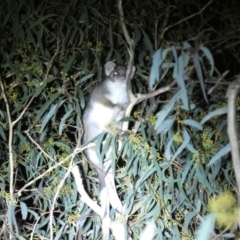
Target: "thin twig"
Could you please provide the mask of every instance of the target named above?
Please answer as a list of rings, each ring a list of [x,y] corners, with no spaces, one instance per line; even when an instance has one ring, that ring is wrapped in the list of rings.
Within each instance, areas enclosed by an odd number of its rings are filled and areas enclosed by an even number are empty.
[[[211,4],[213,0],[210,0],[200,11],[189,16],[183,19],[182,19],[179,21],[170,25],[163,30],[161,35],[160,39],[162,39],[165,32],[174,26],[179,24],[183,22],[188,20],[189,19],[200,14],[204,11],[207,6]]]
[[[29,186],[31,185],[39,179],[40,179],[45,176],[45,175],[53,170],[59,166],[60,166],[69,159],[74,155],[72,154],[77,154],[75,153],[73,153],[71,154],[61,161],[56,163],[55,165],[51,167],[43,173],[39,175],[39,176],[35,178],[31,181],[29,182],[25,185],[17,192],[18,194],[19,197],[25,189]],[[47,154],[37,142],[32,138],[27,130],[25,133],[33,144],[37,146],[37,147],[45,156],[46,157],[50,159],[55,162],[56,162],[51,156]],[[82,148],[75,148],[77,149],[77,153],[79,153],[83,152],[85,149],[93,146],[93,144],[88,144],[88,145]]]

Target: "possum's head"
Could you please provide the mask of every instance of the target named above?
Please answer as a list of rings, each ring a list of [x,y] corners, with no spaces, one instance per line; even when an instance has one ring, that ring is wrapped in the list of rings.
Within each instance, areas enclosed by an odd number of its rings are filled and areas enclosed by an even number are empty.
[[[126,84],[126,74],[127,68],[125,66],[121,65],[117,65],[113,62],[110,61],[105,64],[105,74],[108,79],[114,82],[116,82]],[[135,66],[133,66],[131,76],[131,80],[135,72]]]

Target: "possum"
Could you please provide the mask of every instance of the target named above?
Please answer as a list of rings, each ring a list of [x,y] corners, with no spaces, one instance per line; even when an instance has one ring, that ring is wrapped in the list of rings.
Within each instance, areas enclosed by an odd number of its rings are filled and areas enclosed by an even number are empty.
[[[106,126],[112,121],[118,122],[117,127],[121,129],[121,124],[120,120],[123,118],[125,109],[129,102],[126,86],[126,73],[127,69],[126,66],[118,65],[111,61],[109,61],[104,65],[105,71],[105,75],[103,81],[98,85],[95,88],[92,92],[86,106],[83,116],[83,123],[84,131],[83,142],[84,144],[88,142],[95,137],[104,132],[107,132]],[[107,179],[108,169],[102,163],[101,165],[96,153],[96,147],[86,148],[85,153],[88,159],[93,165],[96,169],[98,174],[100,193],[101,204],[104,211],[106,211],[107,206],[109,206],[109,201],[113,208],[117,208],[121,203],[116,203],[116,201],[112,201],[108,198],[111,193],[106,189],[107,182],[106,184]],[[133,78],[135,71],[135,66],[133,66],[131,73],[131,79]],[[114,189],[115,187],[113,175],[111,172],[112,180],[112,186],[114,183]],[[105,157],[110,155],[109,150]],[[107,163],[110,163],[109,159]]]

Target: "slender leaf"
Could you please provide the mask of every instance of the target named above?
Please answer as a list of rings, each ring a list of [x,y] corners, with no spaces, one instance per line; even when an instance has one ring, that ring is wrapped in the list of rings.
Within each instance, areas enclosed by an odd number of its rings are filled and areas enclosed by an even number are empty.
[[[224,147],[216,154],[215,153],[214,157],[212,157],[207,166],[211,166],[211,165],[216,163],[216,161],[220,160],[221,157],[227,154],[231,151],[231,148],[230,143],[228,144]]]

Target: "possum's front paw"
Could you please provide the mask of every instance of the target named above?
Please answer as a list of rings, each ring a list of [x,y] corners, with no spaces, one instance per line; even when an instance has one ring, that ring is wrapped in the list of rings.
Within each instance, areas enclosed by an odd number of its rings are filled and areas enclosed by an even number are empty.
[[[117,110],[122,111],[124,111],[126,108],[127,104],[116,104],[115,106]]]

